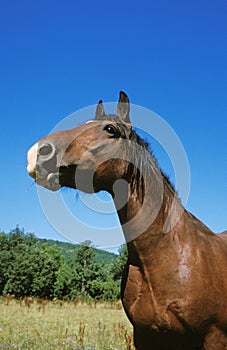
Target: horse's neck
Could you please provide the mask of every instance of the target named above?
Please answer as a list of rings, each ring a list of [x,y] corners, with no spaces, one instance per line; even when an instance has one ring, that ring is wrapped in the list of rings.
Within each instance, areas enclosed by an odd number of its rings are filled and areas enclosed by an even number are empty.
[[[133,260],[145,255],[151,255],[161,240],[168,234],[171,242],[171,236],[178,233],[176,228],[174,231],[175,224],[181,225],[180,221],[184,222],[184,209],[165,179],[162,186],[157,183],[154,185],[151,181],[151,186],[148,188],[143,200],[141,200],[141,196],[131,191],[129,185],[128,194],[128,202],[118,213],[128,247],[129,255]]]

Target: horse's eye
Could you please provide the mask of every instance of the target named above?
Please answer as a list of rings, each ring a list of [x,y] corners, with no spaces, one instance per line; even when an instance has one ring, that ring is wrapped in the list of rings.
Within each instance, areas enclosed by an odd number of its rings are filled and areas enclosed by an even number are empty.
[[[114,135],[116,134],[116,129],[113,125],[109,124],[105,126],[104,129],[104,130],[108,132],[109,134]]]

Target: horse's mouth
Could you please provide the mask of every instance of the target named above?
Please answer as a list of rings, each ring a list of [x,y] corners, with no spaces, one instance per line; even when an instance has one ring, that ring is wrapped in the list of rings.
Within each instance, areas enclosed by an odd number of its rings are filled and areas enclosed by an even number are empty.
[[[48,174],[48,176],[44,178],[42,178],[38,176],[35,179],[35,180],[37,184],[42,186],[48,189],[48,190],[55,191],[59,190],[61,186],[59,182],[59,174],[58,172],[56,173],[52,173]]]
[[[67,166],[60,166],[59,171],[59,183],[61,187],[67,186],[66,187],[76,188],[76,183],[75,179],[76,175],[76,168],[78,167],[74,164]]]
[[[63,166],[59,168],[59,172],[51,173],[44,177],[40,176],[38,172],[35,174],[30,175],[35,179],[35,182],[39,185],[48,189],[48,190],[55,191],[59,190],[62,187],[69,187],[74,188],[76,187],[75,182],[75,175],[76,167],[75,165],[71,165],[67,167]]]
[[[48,157],[42,154],[38,154],[38,149],[40,153],[40,151],[38,142],[28,151],[27,162],[27,170],[30,176],[34,179],[37,184],[46,188],[52,191],[56,191],[65,186],[75,188],[75,179],[76,165],[61,164],[64,162],[58,159],[57,154],[53,152],[53,145],[47,144],[48,142],[44,143],[44,147],[51,146],[51,152],[48,159],[45,158]],[[61,166],[57,165],[59,160],[60,165]],[[46,149],[42,149],[43,153]]]

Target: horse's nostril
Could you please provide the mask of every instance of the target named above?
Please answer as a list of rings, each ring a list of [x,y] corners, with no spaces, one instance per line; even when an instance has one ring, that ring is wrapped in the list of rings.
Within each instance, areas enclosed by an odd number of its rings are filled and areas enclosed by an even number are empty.
[[[45,140],[45,141],[39,144],[37,160],[37,164],[36,168],[37,170],[40,174],[49,173],[55,173],[56,171],[57,157],[56,153],[56,149],[54,145],[52,143]]]
[[[53,146],[49,143],[45,143],[41,145],[39,149],[39,155],[44,156],[46,156],[50,154],[50,152],[51,154],[53,150]]]

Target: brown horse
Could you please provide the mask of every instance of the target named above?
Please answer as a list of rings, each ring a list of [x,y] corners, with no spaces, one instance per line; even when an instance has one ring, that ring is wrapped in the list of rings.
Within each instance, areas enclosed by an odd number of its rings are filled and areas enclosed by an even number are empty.
[[[106,115],[101,100],[97,107],[95,120],[89,122],[69,130],[57,132],[44,137],[29,150],[27,170],[37,183],[53,191],[65,186],[82,190],[89,193],[105,190],[112,194],[128,246],[128,259],[122,279],[122,300],[125,311],[134,328],[134,343],[138,350],[164,349],[173,350],[186,349],[227,350],[227,233],[218,235],[214,233],[183,207],[168,179],[160,170],[153,156],[148,150],[148,146],[133,130],[130,122],[129,111],[130,107],[127,95],[121,91],[116,115]]]

